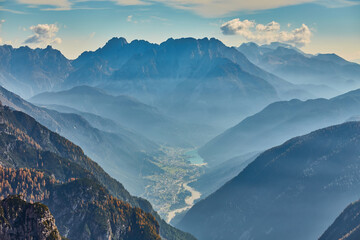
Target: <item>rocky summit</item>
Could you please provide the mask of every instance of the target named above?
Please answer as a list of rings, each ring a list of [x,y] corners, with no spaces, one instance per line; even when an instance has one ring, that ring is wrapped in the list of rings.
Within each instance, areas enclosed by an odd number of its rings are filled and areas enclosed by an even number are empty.
[[[14,195],[6,198],[0,202],[0,239],[5,240],[21,239],[26,240],[60,240],[62,239],[56,226],[54,218],[50,212],[48,207],[40,203],[30,203],[26,202],[18,195]]]

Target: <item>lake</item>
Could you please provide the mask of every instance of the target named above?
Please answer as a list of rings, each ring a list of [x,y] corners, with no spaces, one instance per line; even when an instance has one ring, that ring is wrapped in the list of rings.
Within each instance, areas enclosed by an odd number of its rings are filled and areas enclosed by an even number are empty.
[[[199,155],[197,150],[192,150],[190,151],[185,153],[185,156],[188,158],[186,159],[192,163],[190,164],[197,164],[195,165],[201,164],[205,163],[204,162],[203,158]]]

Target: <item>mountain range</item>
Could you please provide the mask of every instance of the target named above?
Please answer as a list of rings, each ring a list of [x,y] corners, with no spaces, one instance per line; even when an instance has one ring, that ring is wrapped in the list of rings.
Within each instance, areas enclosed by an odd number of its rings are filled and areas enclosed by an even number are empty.
[[[302,88],[263,70],[249,61],[245,56],[234,48],[225,46],[221,41],[213,38],[196,39],[190,38],[170,39],[160,44],[154,44],[141,40],[135,40],[129,43],[123,38],[112,38],[103,47],[91,52],[85,52],[74,60],[67,59],[58,51],[49,46],[44,49],[31,49],[27,47],[15,48],[8,45],[1,46],[0,59],[5,59],[0,67],[2,86],[26,98],[45,91],[59,91],[82,85],[96,86],[116,95],[127,95],[137,98],[141,101],[157,107],[174,117],[196,123],[219,124],[227,124],[235,118],[245,117],[249,113],[253,113],[268,104],[276,100],[297,97],[304,99],[313,96]]]
[[[358,171],[360,164],[359,158],[360,122],[349,122],[315,131],[307,135],[294,138],[279,146],[270,149],[262,153],[237,176],[228,182],[214,193],[197,203],[191,208],[177,226],[181,229],[194,234],[199,240],[206,239],[250,239],[254,240],[261,239],[273,240],[286,239],[300,240],[307,239],[316,239],[323,233],[347,203],[357,200],[359,196],[360,182]]]
[[[292,137],[298,136],[320,128],[345,122],[351,117],[359,115],[360,90],[355,90],[330,99],[314,99],[303,101],[295,99],[288,101],[282,101],[273,103],[269,105],[261,111],[253,115],[248,117],[236,125],[211,140],[198,150],[200,154],[210,165],[217,165],[230,158],[256,151],[262,151],[266,149],[282,143]]]
[[[31,49],[27,47],[14,48],[8,45],[0,46],[0,74],[0,82],[2,86],[26,98],[31,97],[41,92],[66,90],[70,88],[83,85],[96,86],[117,96],[122,94],[137,98],[141,101],[159,108],[174,117],[193,122],[213,125],[234,123],[234,119],[240,119],[251,113],[255,113],[268,104],[277,100],[288,100],[292,98],[306,99],[318,96],[331,97],[358,87],[360,67],[358,64],[349,62],[333,54],[308,55],[289,45],[276,43],[261,46],[251,43],[241,45],[238,49],[226,46],[220,41],[213,38],[196,39],[190,38],[170,39],[160,44],[153,44],[143,40],[135,40],[129,43],[123,38],[112,38],[102,47],[94,51],[83,52],[76,60],[69,60],[58,51],[49,46],[44,49]],[[298,80],[295,76],[302,76]]]
[[[60,51],[54,49],[50,46],[44,49],[32,49],[26,46],[25,47],[15,48],[9,45],[2,45],[0,48],[0,81],[1,85],[12,91],[17,93],[24,97],[29,97],[37,93],[59,87],[66,78],[72,69],[71,61],[64,57]]]
[[[113,38],[107,42],[105,46],[93,52],[86,52],[74,61],[74,66],[82,70],[76,71],[76,77],[69,76],[70,80],[68,86],[74,86],[74,82],[78,84],[95,85],[116,94],[120,93],[137,97],[143,101],[159,107],[177,118],[201,122],[210,122],[205,116],[211,115],[213,119],[219,121],[217,115],[224,115],[235,112],[243,117],[247,112],[257,110],[261,106],[281,97],[297,96],[301,97],[310,96],[301,89],[265,71],[248,61],[246,57],[234,48],[229,48],[217,39],[196,39],[190,38],[170,39],[160,44],[152,44],[148,42],[135,40],[129,43],[123,38]],[[82,72],[90,73],[94,76],[81,77]],[[101,72],[101,77],[97,76],[97,72]],[[261,94],[261,98],[255,97]],[[227,119],[234,115],[230,114]],[[81,83],[80,79],[84,79]]]
[[[0,197],[0,205],[0,236],[8,237],[9,232],[24,233],[23,225],[32,225],[21,207],[31,210],[34,206],[41,206],[50,226],[43,226],[41,217],[33,215],[39,225],[31,227],[37,235],[38,227],[47,237],[76,239],[169,240],[238,239],[243,240],[316,239],[325,240],[358,238],[358,204],[360,184],[359,174],[360,110],[360,90],[352,90],[360,87],[360,65],[349,62],[334,54],[307,54],[295,47],[280,42],[260,46],[254,43],[243,44],[238,48],[227,46],[215,38],[196,39],[192,38],[169,39],[157,45],[140,39],[128,43],[126,39],[114,37],[97,50],[84,52],[74,60],[67,59],[61,52],[49,46],[43,49],[5,45],[0,46]],[[147,196],[163,216],[169,215],[176,228],[166,223],[146,200],[133,195]],[[7,202],[11,202],[17,215],[25,216],[25,224],[9,212]],[[188,156],[188,152],[194,153],[196,161]],[[355,202],[342,211],[344,207],[350,202]]]
[[[310,85],[304,88],[312,93],[317,93],[317,96],[332,97],[341,93],[360,87],[360,64],[347,61],[335,54],[321,54],[313,55],[304,53],[300,50],[287,44],[275,43],[260,46],[251,42],[242,44],[238,49],[241,52],[252,62],[265,70],[296,84]]]
[[[183,123],[173,118],[168,117],[155,107],[143,103],[132,97],[122,95],[116,96],[111,95],[97,88],[86,86],[78,86],[66,91],[42,93],[31,98],[30,101],[39,105],[50,104],[69,107],[84,112],[90,113],[110,119],[115,122],[144,136],[160,144],[178,146],[189,146],[201,143],[201,129],[205,137],[211,129],[199,125]],[[194,128],[199,131],[195,136],[194,132]]]

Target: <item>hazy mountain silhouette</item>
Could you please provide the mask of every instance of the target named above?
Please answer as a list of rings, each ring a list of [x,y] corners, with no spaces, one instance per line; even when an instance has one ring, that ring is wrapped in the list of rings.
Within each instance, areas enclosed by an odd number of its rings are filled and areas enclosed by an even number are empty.
[[[173,118],[168,117],[155,107],[145,104],[132,97],[124,95],[115,96],[108,94],[102,90],[97,88],[86,86],[78,86],[66,91],[42,93],[31,98],[30,101],[39,104],[54,104],[67,106],[76,109],[80,111],[92,113],[110,119],[115,122],[135,131],[159,143],[164,144],[186,146],[190,146],[193,144],[198,144],[203,138],[201,131],[206,135],[212,130],[204,126],[187,124],[179,121]],[[194,129],[199,130],[195,135]]]
[[[344,122],[355,115],[359,115],[360,111],[359,107],[360,101],[360,90],[355,90],[330,99],[317,99],[302,101],[296,99],[289,101],[282,101],[271,104],[258,113],[248,117],[233,127],[227,130],[204,145],[199,151],[200,155],[211,165],[217,165],[230,158],[254,151],[261,151],[281,143],[290,138],[324,127]]]
[[[35,94],[44,91],[55,89],[61,86],[68,75],[73,69],[71,61],[64,57],[60,51],[54,49],[50,46],[44,49],[31,49],[27,47],[14,48],[9,45],[0,46],[0,81],[1,85],[18,94],[20,94],[24,97],[30,97]]]
[[[238,49],[241,52],[251,61],[262,68],[283,78],[293,83],[299,84],[324,85],[331,88],[323,87],[312,90],[312,86],[305,88],[312,93],[318,93],[322,96],[334,96],[337,92],[341,93],[347,91],[360,87],[360,65],[355,63],[349,62],[335,54],[321,54],[315,55],[305,54],[298,49],[284,44],[259,45],[250,42],[242,44]]]
[[[83,52],[77,59],[69,61],[60,52],[49,47],[45,49],[31,49],[27,47],[16,48],[6,45],[0,47],[0,59],[5,59],[0,67],[1,72],[0,79],[3,86],[27,98],[44,91],[57,91],[83,85],[96,86],[104,89],[115,95],[123,94],[135,97],[144,102],[156,106],[177,118],[201,124],[206,123],[229,127],[229,123],[233,124],[235,119],[239,119],[257,111],[273,101],[295,97],[303,99],[312,96],[301,86],[297,86],[266,71],[253,64],[241,53],[234,48],[225,46],[221,41],[213,38],[196,39],[192,38],[170,39],[160,44],[154,44],[141,40],[135,40],[129,43],[123,38],[112,38],[102,47],[94,51]]]
[[[357,199],[360,188],[360,180],[358,172],[360,165],[359,155],[360,151],[360,122],[349,122],[343,124],[321,129],[304,136],[294,138],[281,145],[265,151],[250,164],[237,176],[207,198],[194,205],[177,226],[184,230],[192,233],[199,239],[218,239],[266,239],[270,240],[287,239],[299,240],[308,239],[315,239],[321,235],[347,203]]]

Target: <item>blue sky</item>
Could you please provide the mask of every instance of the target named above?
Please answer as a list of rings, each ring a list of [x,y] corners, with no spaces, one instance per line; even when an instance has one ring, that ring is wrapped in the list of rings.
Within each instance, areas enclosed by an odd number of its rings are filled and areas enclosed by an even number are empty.
[[[129,41],[137,38],[159,43],[169,38],[192,37],[198,38],[209,37],[214,37],[219,39],[229,46],[239,46],[242,42],[254,41],[260,44],[272,41],[281,41],[300,47],[304,52],[315,53],[334,52],[349,60],[360,59],[360,1],[340,0],[255,0],[251,1],[227,0],[150,0],[100,0],[96,1],[80,0],[0,0],[0,38],[1,44],[10,44],[14,46],[27,45],[31,47],[44,47],[49,44],[60,50],[69,58],[75,58],[82,52],[86,50],[94,50],[103,45],[113,36],[124,37]]]

